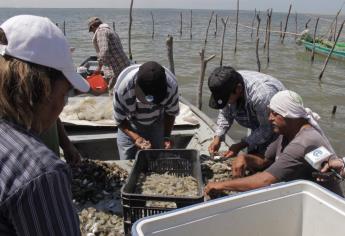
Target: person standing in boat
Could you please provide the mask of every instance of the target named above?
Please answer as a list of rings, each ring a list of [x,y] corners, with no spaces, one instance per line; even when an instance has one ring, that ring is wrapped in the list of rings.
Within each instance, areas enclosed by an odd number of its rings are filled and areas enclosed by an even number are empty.
[[[268,120],[268,105],[272,97],[278,92],[285,89],[284,85],[278,80],[268,75],[253,71],[237,71],[229,66],[223,66],[215,69],[208,78],[208,85],[212,94],[209,101],[209,107],[220,110],[217,121],[217,128],[213,140],[208,149],[211,155],[218,151],[226,133],[231,127],[235,119],[241,126],[251,129],[251,134],[241,139],[241,141],[230,146],[229,150],[225,153],[225,157],[233,157],[237,155],[241,149],[247,148],[248,152],[263,155],[268,145],[278,137],[274,134],[271,126]]]
[[[116,32],[111,29],[108,24],[103,23],[98,17],[90,17],[88,21],[89,32],[93,32],[94,34],[92,41],[96,51],[98,58],[99,65],[95,72],[96,74],[101,72],[102,68],[104,73],[104,77],[108,83],[108,90],[111,92],[116,82],[116,80],[121,71],[130,65],[130,61],[127,56],[123,49],[120,39]]]
[[[272,97],[269,106],[270,111],[269,116],[269,120],[273,127],[274,132],[280,136],[268,146],[263,159],[260,156],[251,154],[242,154],[235,159],[232,164],[232,175],[234,179],[225,181],[208,183],[205,189],[205,194],[210,195],[224,190],[237,191],[246,191],[270,185],[278,182],[302,179],[309,180],[317,182],[312,174],[315,170],[305,159],[305,155],[319,147],[323,146],[332,154],[330,159],[338,159],[331,145],[317,122],[320,117],[309,109],[304,107],[302,99],[297,93],[289,90],[285,90],[277,93]],[[341,187],[338,181],[332,179],[327,182],[321,182],[321,185],[342,196],[343,195]],[[250,176],[244,177],[247,170],[263,171]]]
[[[134,159],[137,151],[141,149],[167,149],[172,148],[173,144],[170,135],[174,124],[175,118],[179,112],[179,102],[178,85],[175,77],[168,69],[163,67],[158,62],[150,61],[140,65],[132,65],[123,70],[119,76],[114,89],[114,94],[113,101],[115,121],[118,127],[117,140],[117,144],[121,160]]]
[[[74,88],[82,92],[86,92],[90,89],[88,84],[75,70],[68,42],[60,29],[47,18],[28,15],[19,15],[6,20],[0,27],[0,131],[1,135],[0,144],[0,213],[0,235],[80,235],[79,220],[73,205],[71,190],[71,176],[69,166],[42,142],[39,135],[51,127],[57,119],[65,104],[69,89]]]

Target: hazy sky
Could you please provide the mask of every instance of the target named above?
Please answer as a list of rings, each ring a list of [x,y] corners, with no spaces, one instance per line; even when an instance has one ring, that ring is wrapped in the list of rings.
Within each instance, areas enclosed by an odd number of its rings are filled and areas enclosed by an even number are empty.
[[[343,4],[344,0],[264,0],[240,0],[240,9],[247,10],[254,10],[254,8],[265,10],[272,7],[275,12],[288,12],[289,4],[293,4],[293,12],[308,13],[335,14]],[[0,7],[15,7],[19,8],[24,7],[40,7],[44,8],[48,7],[57,8],[55,7],[64,8],[74,8],[78,7],[85,8],[128,8],[130,4],[130,0],[0,0]],[[236,4],[237,0],[134,0],[134,8],[175,8],[198,9],[236,9]]]

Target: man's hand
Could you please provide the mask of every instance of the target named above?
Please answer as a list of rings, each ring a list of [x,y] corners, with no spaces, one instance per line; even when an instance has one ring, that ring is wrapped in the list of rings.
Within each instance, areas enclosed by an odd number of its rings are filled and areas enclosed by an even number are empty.
[[[342,159],[338,158],[334,159],[331,159],[324,165],[320,171],[322,173],[328,172],[332,169],[338,173],[343,178],[345,177],[344,166],[344,162]],[[316,181],[323,182],[328,181],[331,179],[328,177],[322,177],[321,175],[316,178],[318,180]]]
[[[151,143],[149,142],[151,141],[146,140],[142,137],[139,136],[139,137],[135,139],[135,144],[138,149],[143,149],[143,150],[147,149],[151,149],[152,147]]]
[[[79,152],[75,146],[74,146],[71,142],[69,146],[63,149],[64,155],[64,159],[65,157],[66,162],[73,165],[78,164],[81,162],[81,156]]]
[[[235,144],[234,144],[230,146],[229,150],[225,153],[224,157],[233,157],[237,156],[238,153],[243,149],[248,146],[248,144],[244,142],[240,142]]]
[[[207,184],[204,189],[204,194],[209,196],[217,193],[222,191],[223,189],[224,191],[223,184],[222,182],[211,182]]]
[[[218,152],[219,148],[220,148],[221,142],[220,137],[216,136],[213,139],[213,140],[210,145],[209,144],[208,150],[210,154],[211,155],[212,155],[217,152]]]
[[[172,140],[169,138],[164,138],[164,149],[172,149],[174,144]]]
[[[240,155],[236,157],[232,163],[232,176],[235,178],[239,177],[243,177],[245,176],[245,172],[247,169],[248,164],[247,166],[246,156],[244,155]]]

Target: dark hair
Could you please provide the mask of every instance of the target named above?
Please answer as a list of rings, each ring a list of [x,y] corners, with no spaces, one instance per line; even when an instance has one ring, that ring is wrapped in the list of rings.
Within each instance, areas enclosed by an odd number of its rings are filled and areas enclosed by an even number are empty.
[[[229,87],[227,88],[230,93],[235,93],[236,89],[238,84],[240,84],[244,87],[243,77],[232,67],[230,66],[223,66],[216,68],[212,73],[212,74],[216,74],[219,76],[217,77],[227,78],[229,81],[228,85]]]

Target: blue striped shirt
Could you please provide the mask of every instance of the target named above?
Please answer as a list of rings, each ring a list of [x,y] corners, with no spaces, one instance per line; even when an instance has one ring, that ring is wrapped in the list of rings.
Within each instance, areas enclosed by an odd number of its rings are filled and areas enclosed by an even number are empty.
[[[37,236],[44,235],[80,235],[79,220],[72,204],[71,186],[71,176],[67,164],[62,161],[35,136],[20,127],[0,118],[0,229],[0,235],[33,235]]]
[[[253,71],[246,71],[238,71],[243,78],[244,86],[245,87],[244,91],[245,101],[243,106],[238,107],[237,104],[233,105],[229,104],[220,111],[218,116],[217,123],[216,135],[222,138],[230,128],[235,120],[242,126],[252,130],[251,134],[247,137],[245,137],[241,140],[247,142],[250,148],[267,142],[273,136],[273,131],[270,123],[268,119],[269,112],[268,107],[270,101],[274,94],[285,89],[284,85],[278,80],[268,75]]]
[[[135,82],[137,78],[137,73],[139,69],[140,65],[132,65],[123,70],[119,76],[115,85],[114,90],[115,91],[113,99],[114,111],[114,115],[115,123],[118,125],[126,119],[130,121],[134,121],[134,120],[143,125],[149,125],[153,124],[156,120],[160,118],[163,113],[165,113],[171,116],[177,116],[179,112],[179,100],[178,87],[177,82],[175,77],[169,70],[165,68],[166,75],[168,88],[167,89],[167,95],[163,101],[159,105],[155,104],[145,104],[139,101],[136,96],[135,91]]]

